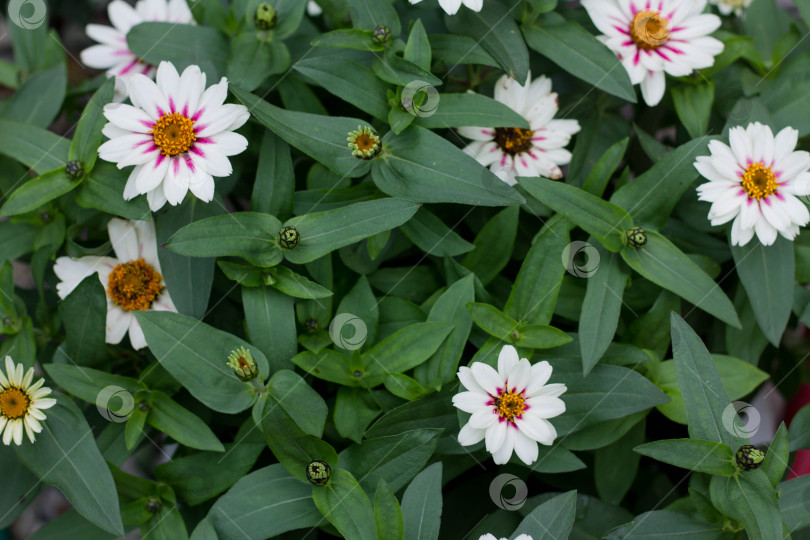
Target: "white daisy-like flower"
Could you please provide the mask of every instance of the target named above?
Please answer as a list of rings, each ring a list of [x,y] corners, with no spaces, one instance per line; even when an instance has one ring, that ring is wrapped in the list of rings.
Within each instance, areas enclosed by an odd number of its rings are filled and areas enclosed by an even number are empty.
[[[53,391],[49,388],[43,386],[45,381],[42,377],[33,385],[34,369],[30,368],[24,373],[22,364],[16,364],[10,356],[5,356],[5,375],[0,368],[0,432],[3,442],[7,447],[12,441],[19,447],[22,443],[23,429],[31,443],[35,443],[35,433],[40,433],[42,429],[41,421],[45,420],[46,416],[42,411],[55,405],[57,400],[52,398],[45,398]]]
[[[181,24],[196,24],[185,0],[140,0],[135,4],[134,8],[122,0],[113,0],[108,6],[108,16],[112,26],[89,24],[86,28],[87,35],[98,43],[82,51],[80,57],[83,64],[95,69],[105,70],[107,77],[118,77],[127,78],[134,74],[139,73],[154,79],[156,67],[141,60],[129,50],[126,37],[131,28],[143,22],[171,22]]]
[[[104,160],[117,163],[118,169],[134,165],[124,190],[124,199],[129,200],[140,194],[146,194],[152,212],[160,209],[167,201],[172,205],[180,204],[189,190],[199,199],[209,203],[213,198],[215,186],[213,177],[229,176],[233,168],[227,157],[241,153],[247,146],[247,138],[233,132],[248,120],[250,114],[244,105],[223,104],[227,95],[228,83],[226,78],[206,89],[206,78],[197,65],[191,65],[180,75],[170,62],[161,62],[157,72],[157,83],[141,74],[133,75],[128,82],[129,97],[134,105],[110,104],[105,106],[104,115],[109,120],[102,132],[110,139],[99,147],[99,156]]]
[[[559,107],[557,94],[552,91],[552,81],[543,75],[532,81],[530,72],[526,84],[522,85],[514,79],[505,75],[499,79],[495,86],[494,99],[505,104],[524,117],[530,125],[529,129],[510,127],[489,128],[485,127],[461,127],[457,130],[462,136],[474,140],[463,150],[510,185],[515,185],[517,176],[535,177],[540,176],[556,179],[562,178],[561,165],[567,165],[571,159],[571,153],[565,148],[572,136],[581,130],[577,120],[553,119]]]
[[[477,12],[481,11],[483,4],[483,0],[438,0],[441,7],[447,14],[452,15],[456,14],[460,8],[462,4],[470,9]],[[408,0],[412,4],[417,4],[423,0]]]
[[[770,128],[757,122],[744,127],[736,126],[729,131],[730,147],[716,140],[709,142],[710,156],[697,156],[694,166],[709,182],[698,186],[699,199],[712,203],[708,216],[714,226],[725,224],[732,220],[731,239],[733,245],[745,245],[756,235],[761,243],[766,246],[774,243],[778,233],[792,241],[799,233],[799,227],[807,225],[810,220],[808,209],[797,197],[810,195],[810,152],[794,151],[798,138],[798,131],[787,126],[774,137]]]
[[[57,293],[62,300],[69,295],[81,281],[91,274],[96,273],[107,294],[106,343],[118,345],[128,331],[131,345],[136,350],[146,346],[144,334],[135,316],[135,311],[166,311],[177,312],[161,275],[161,269],[157,254],[157,245],[153,221],[130,221],[113,218],[108,223],[108,234],[116,257],[89,256],[76,259],[61,257],[56,260],[54,271],[60,281],[57,285]]]
[[[492,454],[495,464],[506,464],[514,451],[526,465],[535,462],[539,452],[537,444],[552,445],[557,435],[556,429],[548,420],[565,412],[565,403],[559,397],[568,389],[561,383],[546,384],[551,377],[552,367],[546,360],[533,365],[526,359],[520,359],[514,346],[505,345],[499,354],[497,371],[487,364],[476,362],[470,367],[460,367],[458,374],[461,383],[468,391],[454,395],[453,404],[457,409],[473,414],[459,432],[458,441],[463,446],[473,445],[485,439],[486,449]]]
[[[632,84],[640,84],[643,99],[650,106],[656,106],[661,100],[665,91],[665,73],[678,77],[689,75],[693,70],[711,67],[714,63],[714,57],[723,51],[723,42],[708,36],[722,24],[720,18],[713,14],[703,14],[707,0],[581,0],[592,22],[603,35],[598,37],[617,54],[630,77]]]
[[[733,12],[735,15],[740,16],[743,14],[744,10],[748,8],[752,2],[752,0],[709,0],[711,4],[716,5],[721,14],[725,15],[729,15]]]

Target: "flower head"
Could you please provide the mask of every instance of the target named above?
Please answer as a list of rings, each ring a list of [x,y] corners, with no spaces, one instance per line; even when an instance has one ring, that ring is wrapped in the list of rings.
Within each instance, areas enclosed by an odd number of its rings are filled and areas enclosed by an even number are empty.
[[[724,15],[729,15],[733,12],[736,16],[741,16],[745,10],[749,7],[753,0],[709,0],[711,4],[716,5],[720,13]]]
[[[86,28],[87,35],[99,43],[82,51],[80,56],[82,63],[92,68],[106,70],[107,77],[117,76],[126,79],[135,74],[140,74],[153,78],[157,68],[140,60],[129,48],[126,37],[131,28],[142,22],[170,22],[182,24],[194,24],[194,20],[185,0],[140,0],[135,4],[134,8],[122,0],[114,0],[108,4],[108,15],[112,26],[89,24]]]
[[[483,0],[438,0],[441,7],[447,14],[452,15],[456,14],[460,8],[462,4],[476,12],[480,12],[483,5]],[[408,0],[412,4],[417,4],[423,0]]]
[[[546,360],[533,365],[526,359],[520,359],[514,346],[505,345],[500,352],[497,371],[487,364],[476,362],[470,367],[460,367],[458,376],[462,384],[467,390],[452,397],[454,406],[472,415],[457,437],[460,445],[469,446],[486,439],[486,449],[493,454],[495,464],[506,464],[514,451],[525,464],[532,464],[538,457],[537,441],[545,445],[552,445],[558,433],[548,420],[565,412],[565,404],[559,397],[568,389],[561,383],[546,384],[551,376],[553,368]]]
[[[735,459],[737,466],[744,471],[749,471],[754,470],[760,467],[765,457],[765,453],[751,445],[743,445],[736,451]]]
[[[279,233],[279,244],[285,249],[293,249],[299,244],[300,240],[300,234],[296,228],[292,226],[286,226],[281,229]]]
[[[258,374],[258,367],[250,351],[242,346],[230,353],[227,364],[234,372],[239,379],[246,382],[255,378]]]
[[[381,149],[380,142],[380,138],[376,132],[369,126],[358,126],[357,130],[349,132],[347,139],[349,148],[353,150],[351,154],[360,159],[370,159],[377,155]]]
[[[319,486],[323,486],[327,484],[331,478],[331,467],[326,461],[320,460],[313,460],[306,466],[306,478],[314,485]]]
[[[81,162],[75,160],[71,160],[66,165],[65,172],[68,177],[72,179],[78,179],[83,176],[84,172],[84,168]]]
[[[641,248],[646,244],[647,240],[646,232],[642,228],[638,227],[632,227],[625,232],[625,236],[626,244],[631,247],[637,249]]]
[[[532,81],[530,73],[525,85],[521,85],[517,80],[505,75],[496,82],[494,98],[523,116],[531,128],[503,127],[494,128],[478,127],[462,127],[457,130],[462,136],[474,140],[463,150],[510,185],[515,185],[517,176],[542,176],[554,179],[563,177],[559,166],[569,164],[572,154],[564,147],[569,143],[571,136],[580,131],[580,124],[575,120],[553,119],[559,107],[557,94],[552,92],[552,81],[543,75]]]
[[[206,77],[196,65],[189,66],[180,75],[171,63],[162,61],[157,71],[156,83],[143,75],[133,75],[128,82],[129,97],[134,105],[110,104],[104,107],[104,114],[109,122],[102,131],[110,140],[99,146],[99,156],[105,160],[117,163],[118,169],[134,165],[124,189],[124,198],[128,200],[145,193],[152,211],[160,209],[167,201],[172,205],[180,204],[189,190],[199,199],[209,203],[213,198],[215,186],[213,177],[229,176],[233,170],[227,157],[241,153],[248,146],[245,137],[233,132],[247,121],[250,112],[243,105],[223,104],[227,94],[228,83],[226,78],[206,89]]]
[[[154,224],[150,221],[129,221],[113,218],[108,223],[108,233],[116,258],[91,256],[74,259],[67,257],[58,257],[53,271],[61,281],[57,284],[57,292],[60,298],[66,298],[84,278],[96,272],[107,296],[106,343],[119,344],[128,331],[132,348],[140,349],[146,346],[144,334],[134,314],[137,311],[152,310],[177,312],[163,279],[158,258]]]
[[[42,377],[33,385],[34,369],[30,368],[23,375],[23,365],[14,363],[10,356],[5,356],[5,375],[0,368],[0,432],[3,436],[3,444],[9,446],[12,440],[19,447],[22,443],[23,429],[31,443],[35,443],[35,433],[40,433],[42,429],[40,422],[45,420],[46,416],[42,411],[55,405],[57,400],[52,398],[45,398],[52,392],[50,388],[43,386],[45,381]]]
[[[709,143],[710,156],[698,156],[694,166],[709,182],[698,186],[699,199],[712,203],[708,216],[714,226],[732,221],[731,240],[733,245],[745,245],[756,235],[763,245],[773,245],[778,233],[791,241],[799,232],[799,227],[807,225],[810,219],[807,208],[797,197],[810,195],[810,152],[794,151],[798,138],[798,130],[787,127],[774,136],[770,128],[759,123],[752,123],[745,128],[738,126],[729,131],[730,147],[716,140]]]
[[[263,30],[268,30],[272,28],[277,24],[278,18],[278,14],[272,6],[266,2],[262,2],[256,10],[254,17],[254,22],[257,28]]]
[[[707,68],[714,64],[714,57],[723,51],[723,42],[708,36],[722,24],[720,18],[712,14],[703,14],[706,0],[598,0],[583,0],[582,4],[586,9],[593,23],[602,34],[599,38],[618,55],[633,84],[640,84],[643,99],[649,106],[656,106],[661,100],[665,91],[665,73],[675,76],[687,76],[695,69]]]

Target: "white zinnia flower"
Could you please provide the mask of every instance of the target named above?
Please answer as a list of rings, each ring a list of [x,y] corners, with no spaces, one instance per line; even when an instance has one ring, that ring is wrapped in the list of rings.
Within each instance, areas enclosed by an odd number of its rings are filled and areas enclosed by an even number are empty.
[[[582,0],[582,4],[586,9],[593,23],[603,35],[599,38],[617,54],[629,75],[632,84],[640,84],[643,99],[650,106],[656,106],[661,100],[665,91],[665,73],[675,76],[687,76],[695,69],[708,68],[714,64],[714,57],[723,51],[724,45],[718,40],[708,36],[722,24],[720,18],[713,14],[702,14],[706,5],[706,0]]]
[[[135,311],[149,310],[177,312],[164,283],[158,258],[154,223],[150,221],[129,221],[113,218],[108,222],[108,233],[116,258],[89,256],[76,259],[61,257],[56,260],[54,271],[61,282],[56,286],[59,297],[63,299],[87,276],[96,272],[107,294],[106,343],[118,345],[128,331],[131,345],[136,350],[146,346],[144,334],[134,314]]]
[[[736,16],[741,16],[745,9],[749,7],[752,1],[753,0],[710,0],[710,3],[715,4],[722,15],[730,15],[733,11]]]
[[[487,451],[493,454],[493,459],[496,464],[508,463],[513,450],[524,463],[531,464],[538,458],[537,442],[551,446],[557,436],[556,428],[547,420],[565,412],[565,403],[558,397],[568,389],[562,383],[546,384],[552,373],[552,366],[546,360],[533,365],[526,359],[520,359],[514,346],[505,345],[499,354],[497,371],[487,364],[476,362],[470,367],[460,367],[458,376],[462,384],[468,391],[459,393],[452,398],[454,406],[473,415],[460,431],[458,441],[463,446],[473,445],[485,438]]]
[[[799,232],[799,227],[807,225],[810,220],[810,212],[797,196],[810,195],[810,152],[794,151],[798,138],[798,130],[786,127],[774,137],[770,128],[757,122],[744,127],[736,126],[729,131],[730,147],[716,140],[709,143],[710,156],[698,156],[694,166],[709,182],[698,186],[699,199],[712,203],[708,216],[713,226],[722,225],[734,219],[731,234],[732,245],[746,245],[755,233],[763,245],[772,245],[775,241],[778,233],[791,241]]]
[[[556,179],[563,177],[559,166],[569,164],[572,154],[565,148],[571,137],[582,129],[576,120],[553,119],[559,107],[557,94],[552,92],[552,84],[549,78],[542,76],[532,81],[530,72],[525,85],[506,75],[500,78],[495,86],[494,99],[505,104],[524,117],[530,125],[530,129],[507,127],[492,128],[478,127],[461,127],[457,130],[462,136],[474,140],[463,150],[485,166],[490,166],[490,170],[509,185],[515,185],[517,176],[533,177],[540,176]]]
[[[197,65],[190,65],[181,76],[170,62],[162,62],[158,68],[156,83],[143,75],[133,75],[128,82],[129,97],[134,106],[122,104],[105,105],[104,114],[109,121],[102,131],[110,139],[99,147],[99,156],[106,161],[116,162],[119,168],[135,165],[124,188],[124,199],[129,200],[140,194],[146,194],[152,212],[159,209],[168,201],[172,205],[180,204],[189,190],[199,199],[209,203],[213,198],[215,186],[213,176],[223,177],[231,174],[232,167],[227,157],[241,153],[247,146],[247,138],[233,132],[247,121],[249,113],[245,105],[223,104],[227,96],[228,82],[224,76],[219,83],[205,89],[206,78]]]
[[[108,16],[113,27],[95,24],[87,24],[86,31],[88,36],[99,43],[82,51],[80,55],[82,63],[92,68],[106,70],[107,77],[116,76],[126,78],[137,73],[153,78],[156,70],[155,66],[145,63],[129,50],[126,37],[131,28],[143,22],[170,22],[184,24],[195,24],[185,0],[139,0],[134,8],[122,0],[113,0],[108,6]]]
[[[456,14],[460,8],[462,4],[476,12],[480,12],[483,5],[483,0],[438,0],[441,7],[444,11],[450,15]],[[412,4],[417,4],[423,0],[408,0]]]
[[[499,539],[492,534],[488,533],[480,536],[478,540],[508,540],[505,538]],[[518,536],[513,540],[533,540],[531,536],[526,534],[522,534]]]
[[[42,377],[32,385],[35,370],[31,367],[23,376],[23,365],[14,363],[10,356],[5,356],[5,375],[0,368],[0,432],[3,436],[3,444],[9,446],[12,440],[19,447],[22,443],[23,428],[31,443],[35,443],[35,433],[39,433],[43,430],[40,422],[46,420],[46,415],[41,411],[55,405],[57,400],[52,398],[45,398],[52,392],[50,388],[42,386],[45,382]]]

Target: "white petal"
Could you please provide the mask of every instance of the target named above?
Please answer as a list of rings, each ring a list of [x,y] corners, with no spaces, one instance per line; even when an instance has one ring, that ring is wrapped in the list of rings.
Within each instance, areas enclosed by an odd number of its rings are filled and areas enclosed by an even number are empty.
[[[140,257],[137,234],[131,222],[117,218],[113,218],[108,223],[108,234],[115,253],[118,260],[125,262],[136,260]]]
[[[108,6],[108,16],[112,24],[120,31],[124,34],[128,33],[131,27],[143,21],[140,15],[128,4],[122,0],[113,0]]]
[[[546,384],[550,378],[553,370],[549,362],[544,360],[531,366],[530,381],[526,388],[526,396],[531,397]]]
[[[469,421],[469,425],[477,429],[489,429],[497,423],[499,418],[498,414],[491,408],[481,408],[475,410],[472,414]]]
[[[165,179],[168,169],[170,159],[161,155],[155,159],[139,168],[139,172],[134,181],[134,189],[139,194],[146,194],[159,186]],[[127,200],[126,187],[124,197]]]
[[[756,234],[760,241],[765,246],[771,245],[775,242],[777,235],[777,229],[772,226],[767,220],[762,218],[757,220],[754,227]]]
[[[180,76],[172,63],[165,61],[161,61],[158,67],[156,77],[156,85],[168,99],[176,91],[179,85]]]
[[[489,394],[493,396],[498,395],[498,388],[503,388],[504,384],[503,379],[495,369],[488,365],[480,362],[474,362],[471,367],[471,369],[477,383]]]
[[[474,392],[462,392],[453,396],[452,402],[455,407],[465,412],[473,413],[480,408],[484,408],[491,398],[488,395]]]
[[[205,202],[211,202],[213,199],[215,191],[215,182],[213,177],[209,173],[199,170],[190,178],[189,190],[199,199]]]
[[[151,211],[155,212],[159,210],[164,206],[167,201],[162,186],[147,193],[147,199]]]
[[[525,464],[530,465],[536,461],[538,457],[539,451],[536,441],[531,439],[521,431],[517,430],[515,434],[515,442],[514,449],[516,454]]]
[[[504,440],[500,447],[496,451],[492,452],[494,464],[506,464],[509,460],[513,451],[514,447],[516,429],[510,427],[510,428],[506,430],[506,435]]]
[[[111,301],[108,300],[106,320],[106,343],[111,344],[116,344],[120,343],[127,331],[134,317],[132,312],[125,311],[119,307],[114,305]]]
[[[784,157],[794,151],[798,141],[798,130],[790,127],[786,127],[777,134],[774,139],[774,160],[778,162]]]
[[[195,125],[195,132],[197,137],[209,137],[223,132],[232,131],[242,125],[249,119],[250,114],[245,106],[233,104],[225,104],[215,110],[211,111],[206,110],[200,118],[197,125]]]
[[[485,430],[473,428],[469,424],[465,424],[458,433],[458,443],[463,446],[470,446],[478,443],[485,438]]]
[[[144,334],[136,318],[133,315],[129,328],[129,336],[131,345],[135,350],[139,350],[147,346]]]
[[[520,419],[516,419],[516,424],[523,433],[531,439],[546,445],[552,444],[557,435],[556,430],[551,423],[544,419],[538,417],[532,414],[526,413]]]
[[[176,206],[182,202],[189,188],[190,174],[184,159],[180,156],[172,158],[168,169],[166,177],[162,185],[164,194],[171,205]]]
[[[121,62],[120,48],[107,45],[93,45],[81,51],[80,55],[81,63],[91,68],[96,69],[105,70]]]
[[[657,105],[663,97],[666,85],[664,72],[660,71],[656,71],[652,72],[648,72],[647,75],[640,84],[642,95],[646,104],[652,107]]]
[[[530,381],[531,365],[529,361],[524,358],[519,361],[516,365],[514,365],[508,374],[507,379],[507,384],[518,392],[524,391]]]
[[[752,159],[753,150],[752,145],[747,133],[744,128],[738,126],[730,129],[729,132],[729,136],[730,146],[736,158],[737,163],[744,164],[750,159]]]
[[[807,172],[810,167],[810,153],[805,151],[794,151],[781,159],[778,163],[775,164],[774,171],[777,174],[780,181],[787,181],[791,180],[803,172]]]
[[[562,400],[556,397],[544,396],[535,396],[527,399],[526,404],[530,407],[526,409],[534,415],[544,419],[553,418],[564,413],[566,409],[565,404]]]
[[[498,373],[503,381],[506,379],[513,367],[517,364],[520,359],[516,349],[510,345],[504,345],[499,353],[498,364]]]
[[[494,136],[494,128],[478,127],[458,127],[457,130],[460,135],[468,139],[476,141],[491,141]]]
[[[112,124],[130,132],[147,134],[154,126],[156,122],[144,111],[133,106],[119,103],[112,103],[104,106],[104,115]]]
[[[135,106],[142,109],[153,119],[157,119],[169,110],[168,101],[163,93],[152,80],[143,75],[135,74],[128,79],[129,98]]]

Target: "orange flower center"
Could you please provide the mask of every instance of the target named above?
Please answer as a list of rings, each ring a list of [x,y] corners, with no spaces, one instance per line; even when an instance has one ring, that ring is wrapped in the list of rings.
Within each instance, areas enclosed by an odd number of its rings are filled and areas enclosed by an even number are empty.
[[[157,296],[162,292],[162,276],[141,258],[137,260],[119,264],[111,272],[109,276],[107,292],[110,299],[125,311],[139,311],[148,309]]]
[[[12,387],[0,392],[0,414],[10,419],[14,419],[22,417],[27,413],[30,404],[30,400],[26,393],[17,388]]]
[[[371,136],[365,133],[362,133],[356,138],[355,143],[359,151],[371,151],[375,149],[376,142]]]
[[[194,121],[179,113],[172,113],[161,116],[158,120],[150,133],[153,135],[154,143],[161,151],[164,156],[175,156],[185,152],[192,147],[196,139],[193,127]]]
[[[532,147],[532,138],[535,132],[529,129],[517,128],[495,128],[494,140],[503,152],[513,156],[519,154],[526,152]]]
[[[766,167],[762,162],[750,163],[741,178],[743,187],[748,194],[749,198],[753,198],[759,200],[767,197],[773,194],[778,186],[775,175],[770,166]]]
[[[630,28],[630,34],[633,41],[637,47],[646,50],[652,50],[666,43],[670,36],[670,32],[667,28],[668,20],[657,12],[653,11],[639,11],[635,16]]]
[[[500,418],[504,418],[508,421],[514,422],[515,417],[519,419],[526,407],[523,392],[518,393],[514,393],[508,390],[502,392],[494,399],[494,403]]]

